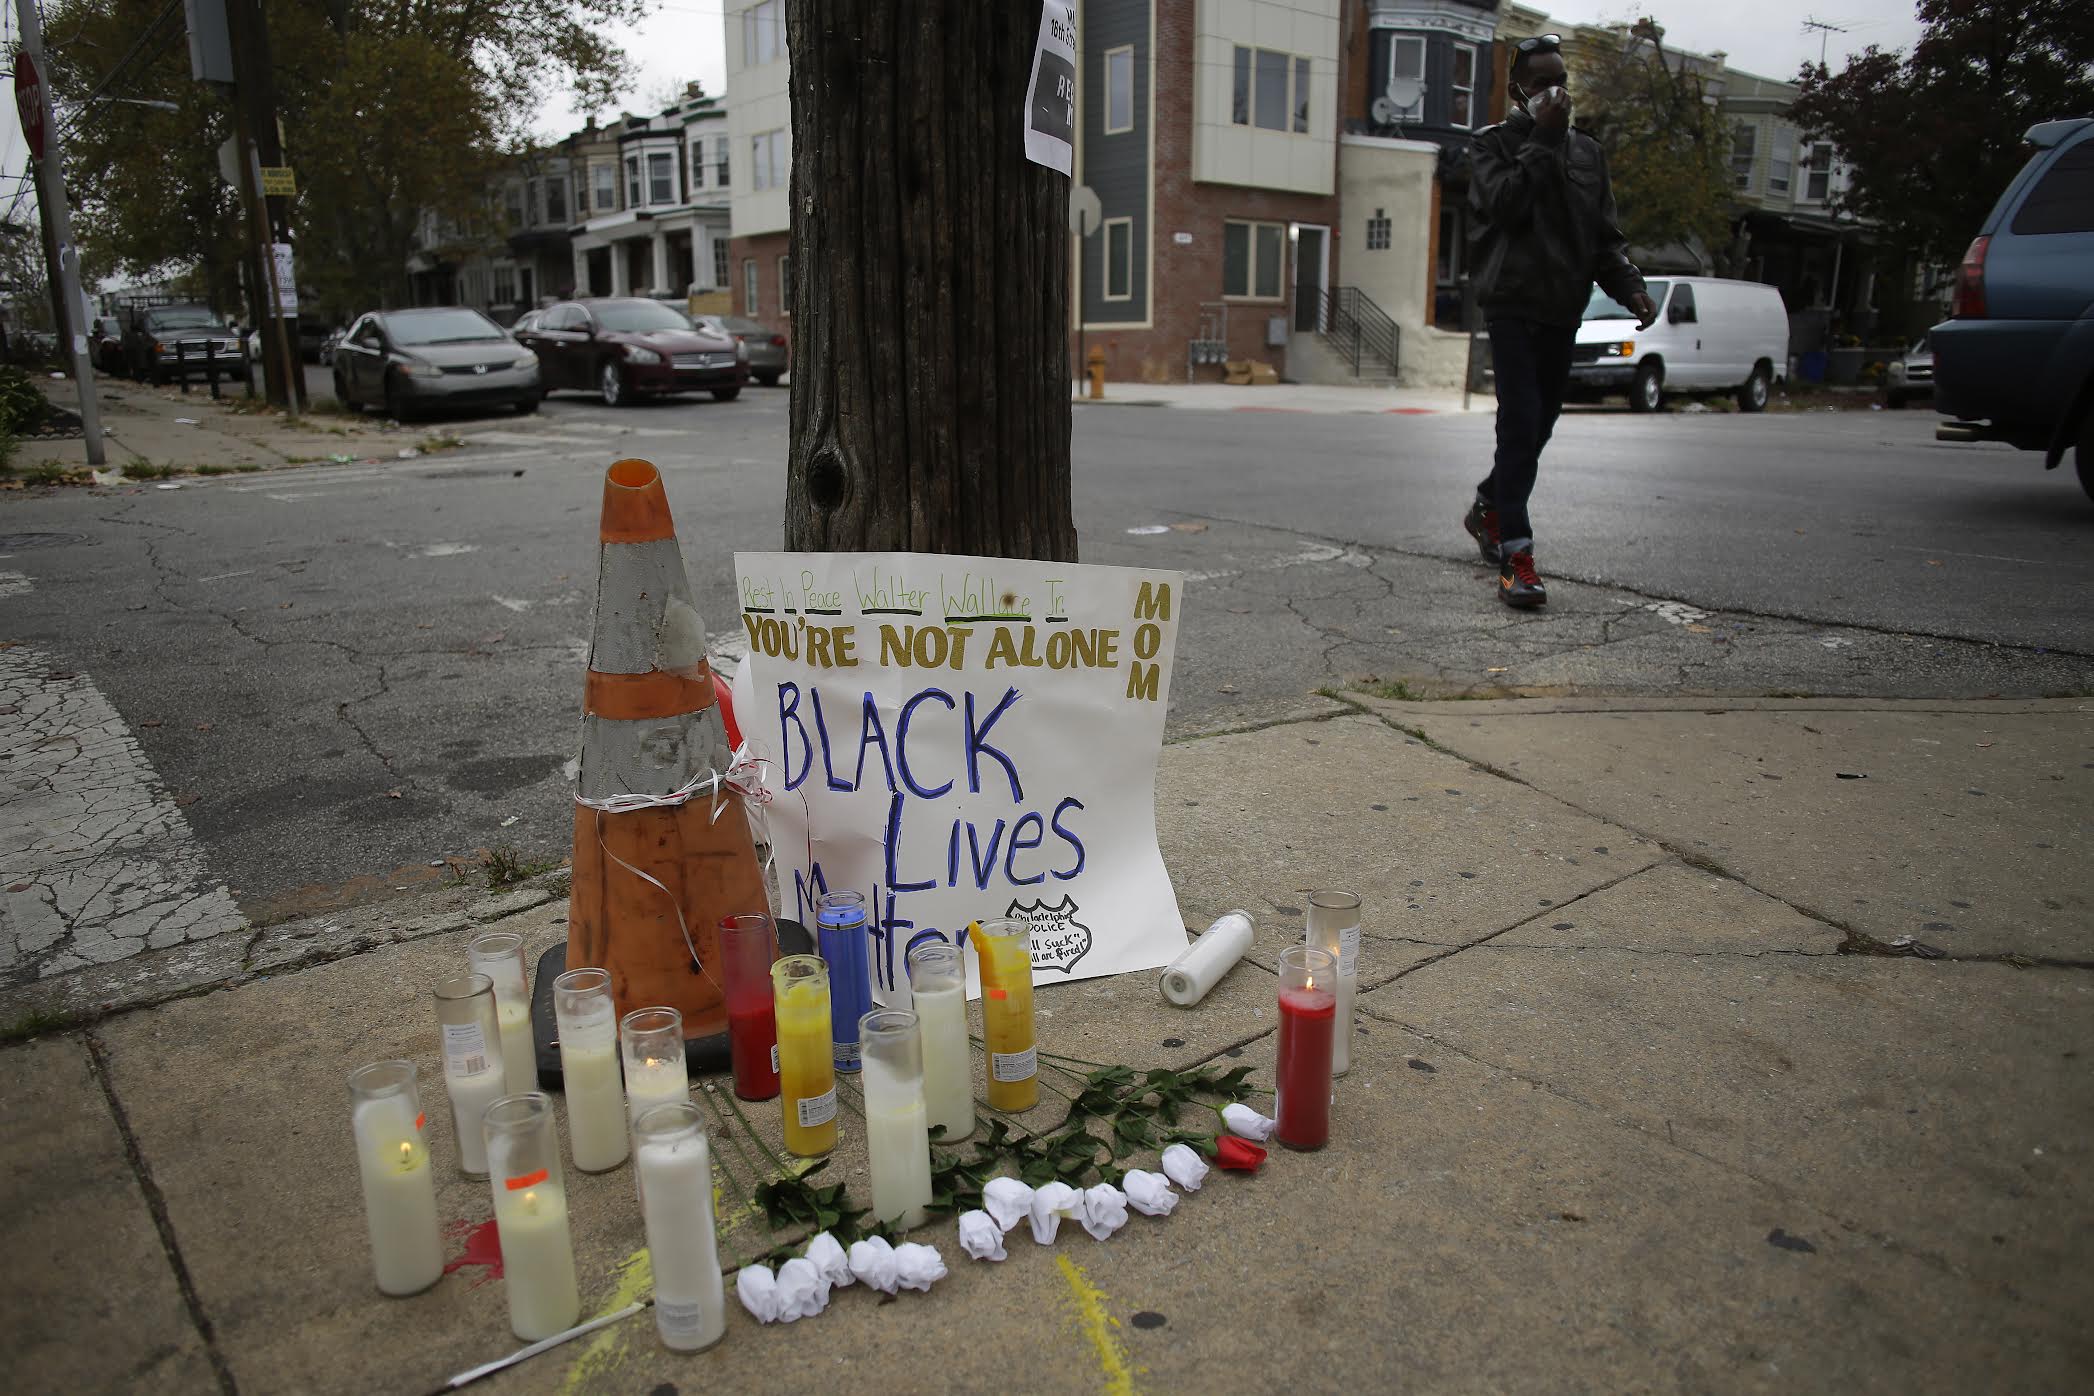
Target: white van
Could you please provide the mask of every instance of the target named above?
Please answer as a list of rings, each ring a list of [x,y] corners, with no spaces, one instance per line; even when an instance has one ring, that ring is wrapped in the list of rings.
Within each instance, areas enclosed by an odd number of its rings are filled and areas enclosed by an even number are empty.
[[[1595,287],[1574,347],[1570,390],[1573,395],[1591,397],[1625,391],[1634,410],[1656,411],[1667,394],[1735,393],[1740,409],[1754,413],[1766,407],[1771,382],[1786,379],[1789,325],[1784,303],[1776,287],[1755,282],[1685,276],[1650,278],[1647,291],[1659,308],[1659,317],[1647,330],[1637,331],[1634,314]]]

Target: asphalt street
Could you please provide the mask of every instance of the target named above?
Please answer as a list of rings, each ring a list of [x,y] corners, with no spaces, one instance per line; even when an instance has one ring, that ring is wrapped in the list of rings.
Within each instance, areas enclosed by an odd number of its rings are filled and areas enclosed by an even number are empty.
[[[1979,697],[2094,694],[2094,508],[2071,475],[2004,448],[1937,445],[1928,412],[1774,414],[1575,412],[1563,420],[1534,503],[1550,608],[1536,616],[1506,612],[1457,521],[1491,448],[1488,414],[1362,415],[1168,410],[1125,403],[1078,407],[1074,486],[1083,561],[1182,568],[1191,579],[1171,697],[1174,732],[1253,724],[1330,685],[1423,693],[1788,693]],[[181,488],[11,497],[0,522],[0,636],[60,672],[85,676],[131,731],[200,842],[209,871],[257,921],[422,884],[487,848],[557,858],[571,838],[566,782],[590,623],[602,467],[623,455],[647,456],[663,467],[700,609],[732,648],[730,553],[780,544],[787,392],[754,388],[730,405],[699,399],[612,411],[585,397],[555,397],[538,416],[450,422],[467,447],[432,457],[186,481]]]

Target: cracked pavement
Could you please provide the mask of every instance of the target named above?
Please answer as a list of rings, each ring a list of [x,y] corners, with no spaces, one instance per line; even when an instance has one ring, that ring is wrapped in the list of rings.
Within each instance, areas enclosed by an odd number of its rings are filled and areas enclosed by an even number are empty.
[[[775,543],[781,506],[786,398],[776,391],[614,412],[562,396],[533,421],[451,423],[469,448],[444,455],[10,500],[9,540],[0,540],[1,641],[19,644],[21,695],[58,698],[44,672],[77,672],[110,711],[76,720],[145,758],[135,822],[103,828],[63,883],[20,894],[16,961],[44,966],[222,924],[229,913],[264,923],[450,882],[485,848],[557,859],[571,836],[565,780],[589,628],[601,468],[638,453],[663,466],[700,609],[718,625],[733,615],[728,554]],[[1185,569],[1190,579],[1172,694],[1172,738],[1334,712],[1355,697],[1819,694],[1950,698],[2094,692],[2084,541],[2094,510],[2069,482],[2001,449],[1939,447],[1922,413],[1786,417],[1569,415],[1552,446],[1536,504],[1552,601],[1541,613],[1506,612],[1456,521],[1490,446],[1488,416],[1326,416],[1106,407],[1078,408],[1073,482],[1084,559]],[[72,944],[37,915],[63,905],[116,937]],[[136,837],[165,803],[194,839]],[[41,742],[12,702],[0,739]],[[140,866],[139,849],[165,842],[158,871]]]

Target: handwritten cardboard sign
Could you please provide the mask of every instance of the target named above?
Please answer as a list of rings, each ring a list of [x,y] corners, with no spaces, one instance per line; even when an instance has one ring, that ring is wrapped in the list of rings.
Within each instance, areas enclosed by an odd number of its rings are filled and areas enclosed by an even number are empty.
[[[875,993],[887,1002],[906,981],[906,950],[933,936],[958,944],[969,921],[1006,916],[1030,919],[1036,984],[1159,967],[1185,948],[1183,925],[1155,837],[1154,790],[1184,584],[1180,573],[998,559],[904,554],[738,554],[734,562],[749,656],[734,686],[743,736],[768,759],[769,821],[783,914],[811,925],[822,892],[854,888],[867,896]]]

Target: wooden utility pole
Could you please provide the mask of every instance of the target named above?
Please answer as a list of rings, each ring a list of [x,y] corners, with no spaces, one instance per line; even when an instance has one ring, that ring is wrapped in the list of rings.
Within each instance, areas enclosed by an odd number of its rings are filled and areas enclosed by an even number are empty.
[[[1024,136],[1028,86],[1042,8],[1036,3],[938,3],[934,0],[787,0],[792,106],[791,226],[793,346],[785,546],[805,551],[902,550],[1074,561],[1077,552],[1070,488],[1068,177],[1027,160]]]
[[[269,402],[296,414],[305,396],[297,343],[296,286],[280,284],[276,246],[291,246],[287,197],[264,195],[262,170],[283,164],[277,121],[272,67],[261,0],[226,0],[225,9],[235,75],[232,94],[241,204],[250,226],[256,279],[257,327],[261,330],[265,388]]]
[[[62,140],[53,115],[39,10],[33,0],[16,0],[22,41],[14,69],[17,103],[36,176],[38,198],[53,285],[55,324],[61,358],[70,364],[76,386],[87,461],[91,467],[105,464],[105,451],[87,336],[89,331],[80,281],[78,250],[73,241],[63,167]]]

